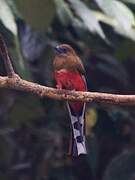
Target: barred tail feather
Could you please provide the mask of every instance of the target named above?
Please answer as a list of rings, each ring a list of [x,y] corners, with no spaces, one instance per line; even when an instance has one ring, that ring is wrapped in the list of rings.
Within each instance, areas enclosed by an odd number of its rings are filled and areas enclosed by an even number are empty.
[[[84,133],[85,123],[84,115],[85,109],[85,102],[82,109],[82,112],[78,115],[72,112],[72,110],[69,103],[67,103],[67,105],[69,113],[71,119],[72,131],[72,144],[70,148],[71,150],[71,155],[74,156],[79,156],[81,154],[87,154],[85,140],[85,131]]]

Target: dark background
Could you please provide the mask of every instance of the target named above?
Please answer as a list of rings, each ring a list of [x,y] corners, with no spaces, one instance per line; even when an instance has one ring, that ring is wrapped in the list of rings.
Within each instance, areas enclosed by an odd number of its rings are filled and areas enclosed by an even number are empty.
[[[3,35],[9,50],[15,70],[22,78],[47,86],[55,87],[53,75],[52,63],[54,55],[53,48],[56,44],[66,43],[70,44],[76,51],[81,58],[86,69],[88,88],[89,91],[93,91],[124,94],[135,94],[135,23],[134,18],[135,8],[135,4],[134,0],[126,1],[84,0],[85,1],[72,0],[0,0],[0,33]],[[70,133],[70,122],[66,107],[64,102],[46,98],[41,99],[33,95],[15,91],[0,89],[0,180],[87,180],[135,180],[135,108],[108,105],[87,104],[86,121],[88,155],[79,157],[73,161],[67,157],[67,152]],[[0,57],[0,71],[1,75],[6,75],[2,57]]]

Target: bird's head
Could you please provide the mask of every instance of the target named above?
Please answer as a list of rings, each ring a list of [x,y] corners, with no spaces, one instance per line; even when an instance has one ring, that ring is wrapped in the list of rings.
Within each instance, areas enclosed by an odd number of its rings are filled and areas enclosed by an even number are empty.
[[[75,55],[75,52],[71,46],[67,44],[60,44],[62,45],[58,45],[54,48],[55,50],[56,55],[64,56],[71,55]]]
[[[60,44],[62,45],[57,45],[55,48],[55,52],[56,54],[54,58],[53,65],[55,70],[68,69],[68,70],[76,72],[80,72],[84,74],[84,68],[82,63],[80,59],[74,50],[70,45],[66,44]]]

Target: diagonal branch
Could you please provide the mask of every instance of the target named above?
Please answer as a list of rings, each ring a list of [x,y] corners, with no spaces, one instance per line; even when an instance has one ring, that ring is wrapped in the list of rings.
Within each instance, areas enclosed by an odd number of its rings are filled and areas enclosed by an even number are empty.
[[[1,34],[0,35],[0,53],[4,61],[5,66],[8,77],[11,77],[15,75],[15,74],[11,61],[10,57],[8,53],[7,47],[3,38]]]

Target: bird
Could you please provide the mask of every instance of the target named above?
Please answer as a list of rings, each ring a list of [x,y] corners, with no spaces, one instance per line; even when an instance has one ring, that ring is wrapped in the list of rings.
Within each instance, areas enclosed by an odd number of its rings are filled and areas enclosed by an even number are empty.
[[[87,91],[87,85],[85,77],[85,70],[83,64],[81,60],[75,51],[70,45],[66,44],[61,44],[59,45],[58,45],[54,48],[55,52],[55,54],[53,62],[54,78],[56,82],[56,88],[59,89],[64,89],[74,91]],[[85,115],[86,103],[84,102],[67,101],[67,107],[71,121],[71,129],[72,129],[68,155],[72,156],[73,157],[77,157],[82,154],[87,154],[86,144],[85,129]]]

